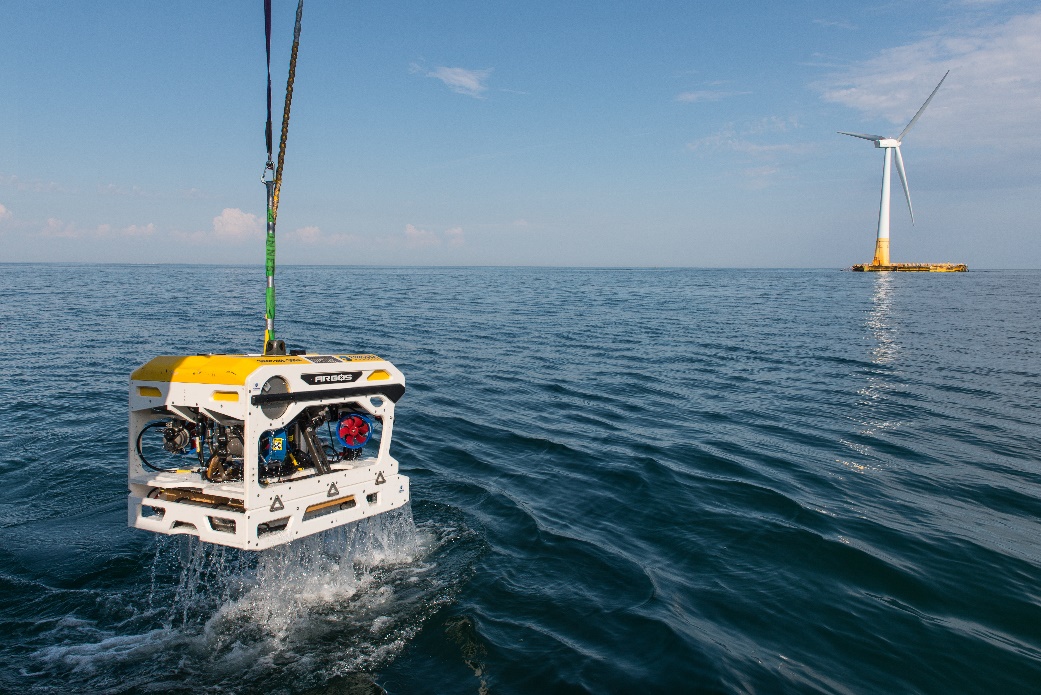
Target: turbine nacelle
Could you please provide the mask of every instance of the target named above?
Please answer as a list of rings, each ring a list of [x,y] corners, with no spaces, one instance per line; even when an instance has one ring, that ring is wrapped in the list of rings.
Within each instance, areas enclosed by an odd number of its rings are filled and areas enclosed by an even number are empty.
[[[853,133],[841,131],[838,133],[870,141],[874,143],[876,148],[895,148],[901,145],[901,138],[892,138],[884,136]]]

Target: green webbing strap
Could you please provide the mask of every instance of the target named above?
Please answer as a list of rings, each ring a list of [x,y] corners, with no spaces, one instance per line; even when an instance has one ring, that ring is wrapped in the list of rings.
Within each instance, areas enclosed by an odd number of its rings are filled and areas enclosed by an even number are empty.
[[[267,192],[267,216],[266,261],[265,267],[267,282],[265,301],[265,326],[264,353],[268,354],[269,350],[273,349],[275,308],[276,308],[274,283],[275,263],[275,229],[287,138],[301,27],[303,0],[298,0],[294,33],[277,163],[277,169],[273,164],[271,157],[272,153],[270,93],[270,45],[271,5],[270,0],[265,0],[265,25],[267,37],[268,81],[268,117],[266,135],[267,152],[268,156],[263,179]]]
[[[276,305],[275,300],[274,278],[275,268],[275,218],[272,206],[273,180],[266,180],[265,184],[267,188],[267,199],[268,203],[267,212],[266,259],[265,267],[267,283],[265,297],[265,326],[264,353],[267,354],[274,338],[274,321]]]

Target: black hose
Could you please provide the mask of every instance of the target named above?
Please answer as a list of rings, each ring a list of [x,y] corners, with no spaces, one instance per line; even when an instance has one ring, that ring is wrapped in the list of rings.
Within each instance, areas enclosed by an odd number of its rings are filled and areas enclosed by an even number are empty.
[[[332,450],[332,454],[335,458],[339,459],[339,452],[335,448],[335,442],[338,440],[334,436],[331,427],[331,420],[326,420],[327,427],[327,431],[329,438],[329,445],[323,445],[327,448]]]
[[[136,444],[136,452],[144,465],[151,470],[158,472],[168,472],[178,470],[178,467],[170,468],[161,468],[154,465],[149,462],[144,455],[142,449],[142,440],[145,432],[154,427],[161,425],[166,426],[170,424],[168,421],[155,421],[146,425],[139,433]]]

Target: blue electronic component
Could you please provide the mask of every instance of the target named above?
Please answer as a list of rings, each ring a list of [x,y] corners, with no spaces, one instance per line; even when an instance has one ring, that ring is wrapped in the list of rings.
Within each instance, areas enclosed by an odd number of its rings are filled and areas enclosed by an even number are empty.
[[[277,462],[281,462],[285,461],[288,450],[288,438],[285,429],[280,430],[268,431],[261,435],[260,442],[260,455],[265,463]]]

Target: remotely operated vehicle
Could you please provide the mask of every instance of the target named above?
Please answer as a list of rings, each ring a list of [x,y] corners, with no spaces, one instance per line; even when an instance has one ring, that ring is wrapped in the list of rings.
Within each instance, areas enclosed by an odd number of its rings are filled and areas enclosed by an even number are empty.
[[[267,191],[266,286],[264,348],[260,354],[206,354],[156,357],[133,372],[130,378],[128,464],[128,525],[163,534],[191,534],[206,542],[257,551],[398,508],[409,501],[409,482],[390,453],[395,404],[405,392],[404,375],[390,362],[372,354],[309,354],[301,350],[286,350],[285,341],[275,339],[275,229],[299,42],[303,0],[298,1],[277,168],[273,162],[270,63],[271,1],[265,0],[268,77],[266,145],[267,159],[262,179]]]
[[[405,391],[404,376],[389,362],[374,355],[208,355],[156,357],[131,375],[129,442],[129,525],[163,534],[192,534],[207,542],[247,549],[260,550],[400,507],[409,500],[409,482],[390,453],[395,403]]]

